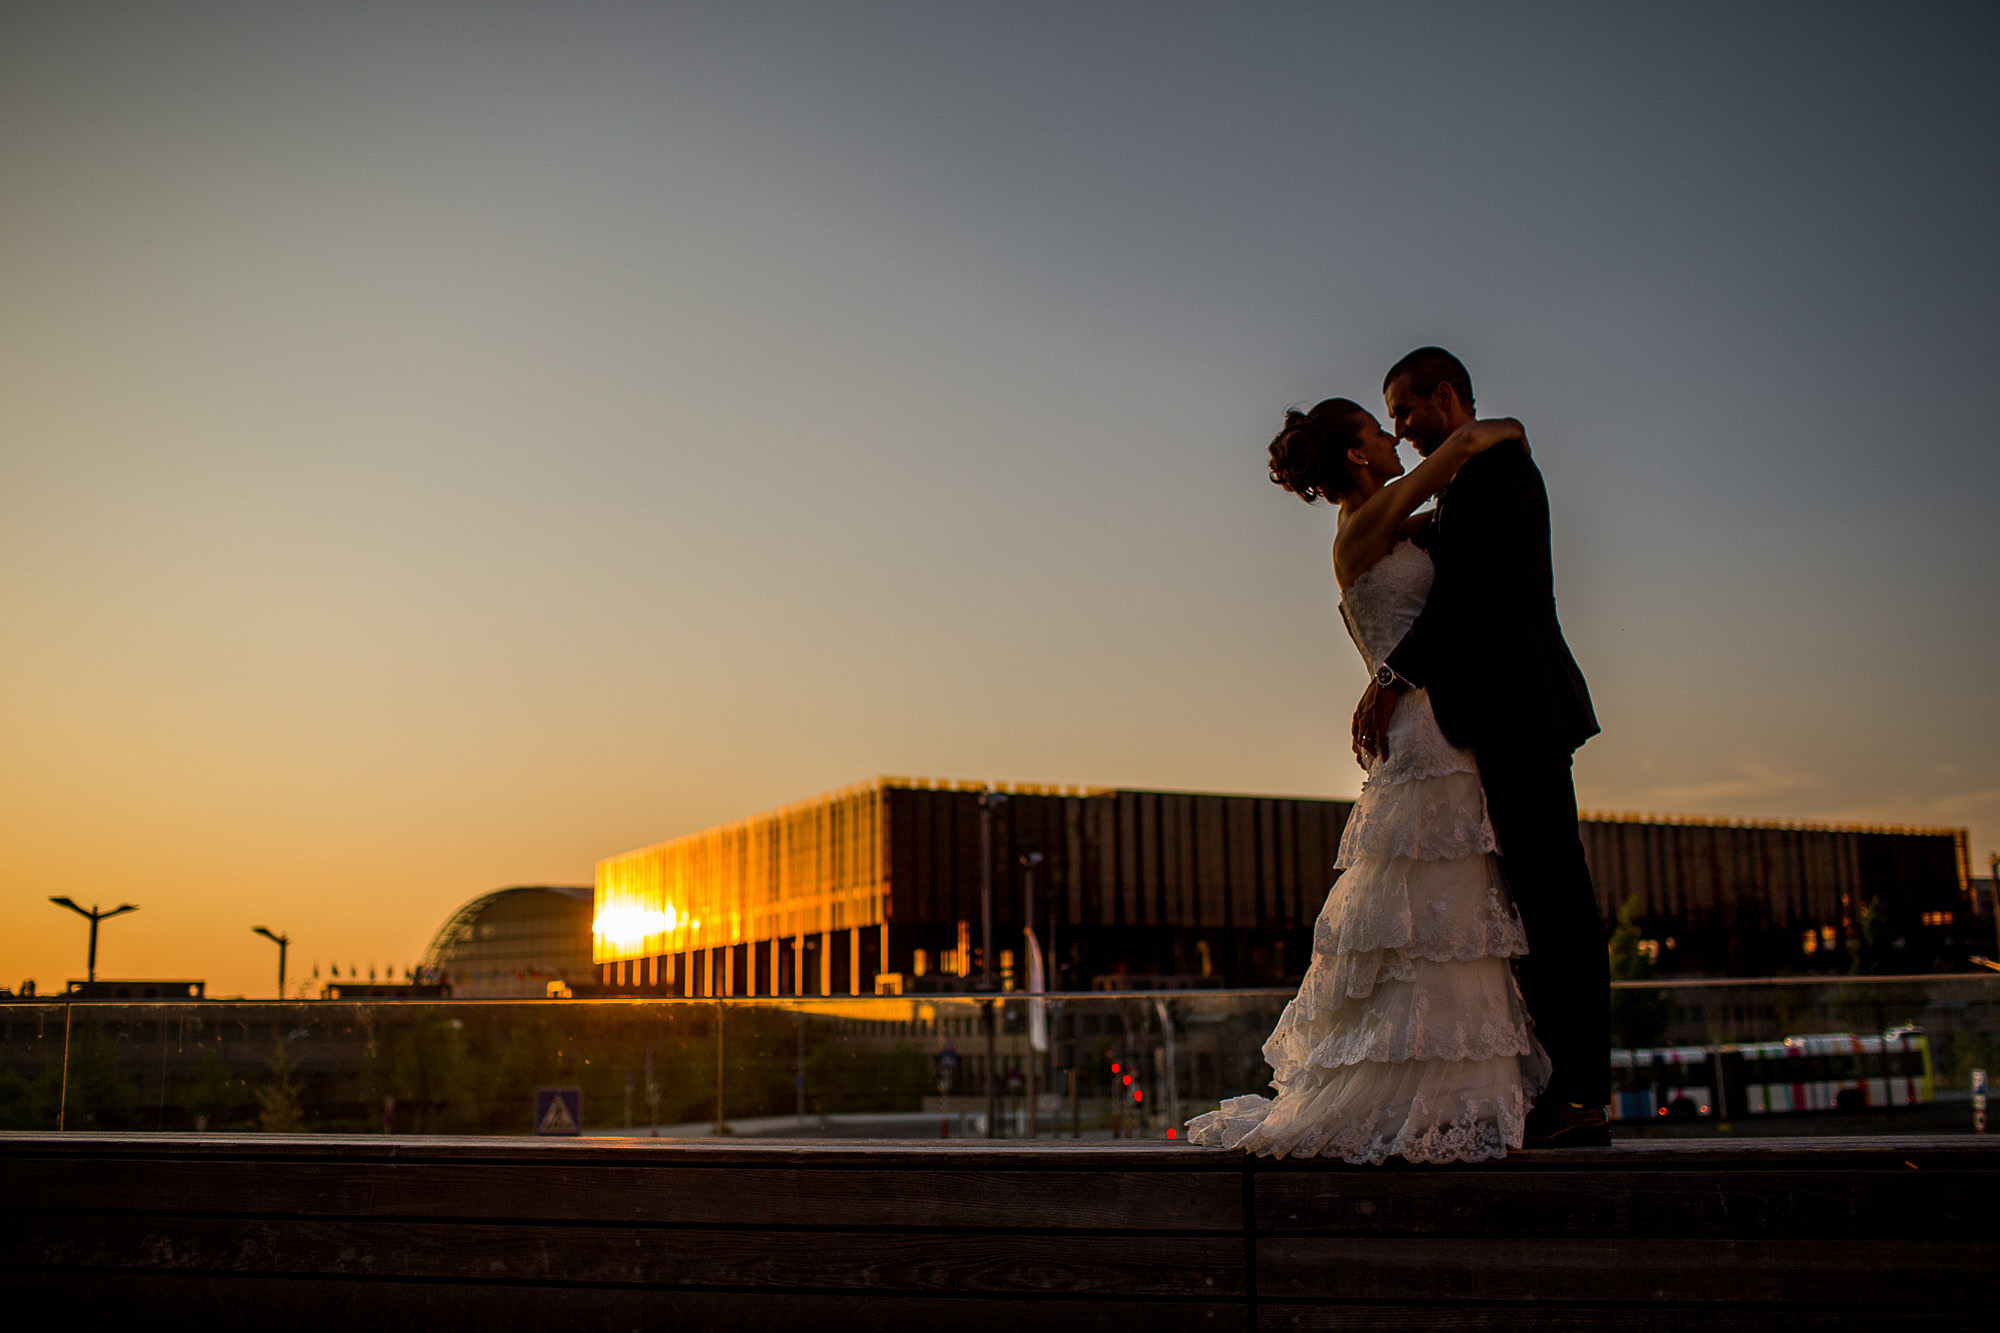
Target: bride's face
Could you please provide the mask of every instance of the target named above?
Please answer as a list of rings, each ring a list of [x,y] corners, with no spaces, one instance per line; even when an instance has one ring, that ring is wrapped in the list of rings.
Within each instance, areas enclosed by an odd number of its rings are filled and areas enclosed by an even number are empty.
[[[1398,454],[1398,438],[1384,430],[1371,414],[1368,427],[1362,428],[1356,443],[1349,451],[1349,460],[1366,468],[1379,484],[1403,475],[1405,469]]]

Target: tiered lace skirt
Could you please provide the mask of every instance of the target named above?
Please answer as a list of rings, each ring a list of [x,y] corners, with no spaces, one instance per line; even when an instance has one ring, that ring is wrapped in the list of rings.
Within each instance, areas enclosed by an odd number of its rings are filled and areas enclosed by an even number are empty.
[[[1276,1097],[1240,1096],[1187,1123],[1190,1142],[1275,1156],[1330,1156],[1376,1164],[1396,1155],[1418,1163],[1498,1158],[1521,1143],[1526,1110],[1547,1079],[1548,1060],[1534,1037],[1508,961],[1526,951],[1525,936],[1498,869],[1481,783],[1470,755],[1446,744],[1420,691],[1399,702],[1388,761],[1372,769],[1341,840],[1338,877],[1315,924],[1313,957],[1304,981],[1263,1047]]]

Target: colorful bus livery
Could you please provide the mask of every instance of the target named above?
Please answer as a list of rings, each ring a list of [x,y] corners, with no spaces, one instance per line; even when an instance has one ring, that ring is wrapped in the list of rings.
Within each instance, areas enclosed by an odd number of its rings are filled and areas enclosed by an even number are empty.
[[[1794,1036],[1779,1042],[1612,1051],[1613,1092],[1607,1115],[1613,1121],[1712,1119],[1803,1113],[1877,1110],[1928,1103],[1935,1099],[1934,1072],[1927,1035],[1907,1026],[1874,1037],[1847,1033]]]
[[[1927,1036],[1916,1029],[1901,1028],[1876,1036],[1833,1034],[1789,1038],[1781,1043],[1748,1044],[1732,1048],[1736,1059],[1725,1056],[1725,1066],[1740,1062],[1741,1109],[1751,1115],[1879,1109],[1928,1103],[1935,1098],[1934,1073]]]

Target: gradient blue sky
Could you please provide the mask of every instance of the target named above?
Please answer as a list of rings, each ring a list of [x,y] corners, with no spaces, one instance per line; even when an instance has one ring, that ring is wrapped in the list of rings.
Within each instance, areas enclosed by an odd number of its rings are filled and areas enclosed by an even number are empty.
[[[407,965],[458,902],[502,883],[589,881],[596,858],[881,773],[1351,795],[1344,721],[1363,677],[1334,612],[1329,519],[1268,484],[1262,451],[1285,406],[1339,392],[1373,402],[1383,368],[1414,344],[1442,341],[1470,363],[1483,409],[1526,419],[1553,495],[1561,613],[1607,728],[1578,758],[1579,795],[1591,808],[1968,825],[1978,859],[2000,844],[2000,472],[1992,401],[2000,341],[2000,113],[1993,6],[343,5],[9,5],[0,35],[0,984],[80,975],[84,928],[45,896],[144,905],[105,930],[106,973],[205,976],[217,992],[268,992],[272,960],[253,923],[291,931],[295,963]]]

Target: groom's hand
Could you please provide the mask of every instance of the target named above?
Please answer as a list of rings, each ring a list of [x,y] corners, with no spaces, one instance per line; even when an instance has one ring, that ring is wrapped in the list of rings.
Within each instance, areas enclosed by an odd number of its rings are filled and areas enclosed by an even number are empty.
[[[1367,756],[1387,757],[1387,730],[1398,696],[1371,681],[1364,692],[1355,712],[1352,725],[1353,747],[1357,760],[1365,765]]]

